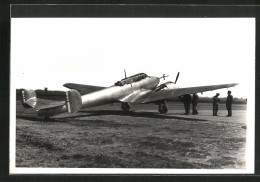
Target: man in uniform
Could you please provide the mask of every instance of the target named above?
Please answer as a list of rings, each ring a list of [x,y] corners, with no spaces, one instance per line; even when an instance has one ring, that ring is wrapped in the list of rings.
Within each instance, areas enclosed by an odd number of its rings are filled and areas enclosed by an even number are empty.
[[[228,91],[227,95],[228,94],[226,102],[226,107],[228,111],[228,113],[227,117],[231,117],[232,115],[232,108],[233,96],[231,95],[231,91]]]
[[[219,93],[218,93],[212,98],[213,100],[213,116],[219,116],[217,115],[218,109],[218,105],[220,101],[219,97],[218,99]]]
[[[190,114],[190,109],[191,99],[191,95],[189,94],[187,94],[183,96],[183,101],[185,109],[185,114],[188,115]]]
[[[199,100],[199,99],[198,95],[195,93],[194,92],[192,99],[192,113],[193,115],[197,115],[198,113],[197,109],[196,106],[197,108],[197,104]]]

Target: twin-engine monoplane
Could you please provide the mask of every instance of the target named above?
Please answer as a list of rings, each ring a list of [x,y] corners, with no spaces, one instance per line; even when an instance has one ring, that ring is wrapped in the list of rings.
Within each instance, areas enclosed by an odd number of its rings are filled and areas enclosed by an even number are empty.
[[[84,85],[72,83],[67,83],[63,85],[63,86],[72,90],[66,92],[66,96],[65,101],[53,102],[46,104],[47,103],[42,104],[37,102],[37,97],[35,91],[26,89],[22,91],[22,99],[24,107],[29,107],[34,108],[39,116],[44,116],[48,118],[55,115],[66,112],[73,113],[77,112],[81,109],[117,102],[121,102],[121,107],[123,111],[130,111],[130,103],[154,103],[158,105],[158,111],[163,114],[167,114],[168,108],[166,100],[176,97],[182,96],[187,94],[200,93],[213,90],[232,87],[237,85],[237,83],[216,85],[192,87],[178,88],[176,85],[179,75],[179,73],[177,74],[175,82],[167,82],[159,85],[160,79],[165,79],[166,75],[164,75],[161,77],[149,76],[144,73],[141,73],[128,77],[127,78],[125,74],[125,78],[119,81],[115,82],[115,84],[109,87],[104,87],[89,85]]]

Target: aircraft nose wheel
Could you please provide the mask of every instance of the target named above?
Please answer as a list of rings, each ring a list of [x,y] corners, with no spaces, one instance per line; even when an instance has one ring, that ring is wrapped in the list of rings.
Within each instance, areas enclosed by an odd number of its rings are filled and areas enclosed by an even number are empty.
[[[130,104],[126,102],[123,102],[121,106],[121,109],[125,112],[129,111],[130,109]]]
[[[159,105],[159,109],[158,109],[161,114],[166,114],[168,112],[168,108],[166,104],[167,103],[160,103]]]

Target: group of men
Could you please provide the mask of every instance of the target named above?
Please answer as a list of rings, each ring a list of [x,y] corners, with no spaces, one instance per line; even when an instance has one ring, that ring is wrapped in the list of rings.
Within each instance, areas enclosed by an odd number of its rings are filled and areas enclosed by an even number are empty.
[[[190,113],[190,105],[192,102],[192,113],[193,115],[197,115],[198,114],[197,107],[197,106],[199,99],[198,95],[195,93],[194,93],[192,98],[190,94],[182,95],[184,96],[180,97],[178,98],[184,103],[185,113],[183,114],[189,115]]]
[[[231,117],[232,115],[232,110],[233,96],[231,95],[231,91],[228,91],[228,95],[226,101],[226,107],[228,111],[228,113],[227,117]],[[219,93],[218,93],[212,98],[213,100],[213,116],[219,116],[217,115],[218,111],[218,105],[220,101],[219,97],[218,99]]]
[[[197,106],[199,99],[198,95],[195,92],[192,97],[191,97],[190,93],[178,98],[184,103],[185,113],[183,114],[189,115],[190,113],[190,105],[192,102],[192,114],[194,115],[198,115]],[[228,113],[227,117],[231,117],[232,115],[232,110],[233,96],[231,95],[231,91],[228,91],[228,95],[226,101],[226,106]],[[213,116],[219,116],[217,115],[218,111],[218,107],[220,100],[218,97],[219,95],[219,93],[218,93],[212,98],[213,102]]]

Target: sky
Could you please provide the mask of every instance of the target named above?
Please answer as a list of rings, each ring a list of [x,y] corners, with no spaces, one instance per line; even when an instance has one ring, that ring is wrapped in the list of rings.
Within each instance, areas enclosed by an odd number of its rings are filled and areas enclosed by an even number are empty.
[[[179,87],[184,87],[210,85],[229,83],[240,83],[237,87],[209,92],[205,92],[202,96],[213,96],[219,92],[221,97],[226,97],[228,89],[232,91],[232,96],[247,98],[250,89],[254,89],[255,59],[255,18],[250,18],[11,18],[11,82],[14,88],[42,89],[46,87],[50,90],[68,90],[61,85],[69,82],[82,84],[102,86],[110,86],[124,77],[124,68],[128,76],[143,72],[151,76],[161,77],[164,73],[170,76],[160,82],[174,81],[178,72],[181,72],[177,83]]]

